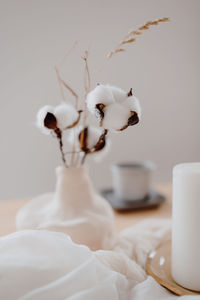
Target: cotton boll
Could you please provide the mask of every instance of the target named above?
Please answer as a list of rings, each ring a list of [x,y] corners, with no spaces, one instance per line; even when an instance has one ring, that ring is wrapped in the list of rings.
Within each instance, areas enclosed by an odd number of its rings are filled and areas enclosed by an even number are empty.
[[[113,86],[109,86],[109,87],[112,92],[115,102],[122,102],[126,100],[127,96],[127,92],[126,92],[120,88]]]
[[[90,126],[89,128],[88,126],[88,132],[87,145],[89,149],[95,148],[94,147],[97,143],[98,142],[100,137],[103,134],[103,130],[100,129],[95,127]]]
[[[79,116],[77,110],[74,108],[75,107],[69,104],[63,103],[59,105],[55,108],[55,115],[57,119],[57,124],[59,129],[63,130],[70,126],[74,123],[75,123]]]
[[[138,114],[139,120],[141,117],[141,108],[139,100],[134,96],[130,96],[132,97],[128,97],[124,102],[124,105],[130,109],[130,111],[134,111]]]
[[[45,127],[44,122],[45,118],[47,115],[47,113],[51,113],[55,115],[54,113],[55,111],[54,107],[50,106],[51,105],[47,105],[41,108],[40,109],[37,114],[36,119],[36,126],[45,134],[50,134],[51,130]]]
[[[86,147],[89,151],[88,155],[90,155],[94,158],[98,160],[99,155],[101,157],[105,155],[109,150],[110,142],[107,138],[107,135],[105,145],[101,150],[97,151],[95,151],[95,147],[96,145],[99,141],[100,136],[104,133],[104,130],[101,129],[96,127],[91,126],[87,126],[87,137],[86,139],[87,143]],[[83,130],[83,126],[78,126],[74,128],[69,130],[67,135],[66,136],[66,142],[70,144],[71,145],[75,145],[75,151],[80,151],[80,141],[79,136],[80,134]],[[74,142],[75,140],[75,144]]]
[[[115,130],[119,130],[124,127],[127,123],[130,116],[130,111],[129,107],[123,105],[118,103],[114,103],[106,107],[104,113],[104,118],[102,124],[102,126],[106,129]]]
[[[88,110],[93,114],[95,114],[96,106],[97,104],[101,103],[105,105],[105,106],[109,104],[114,103],[115,100],[114,100],[112,92],[110,88],[110,86],[100,84],[87,95],[86,103],[87,103]]]
[[[94,149],[94,148],[99,141],[100,136],[103,134],[104,130],[98,129],[100,128],[92,127],[88,127],[88,134],[87,141],[87,145],[90,150]],[[105,155],[109,152],[111,143],[107,136],[105,138],[105,145],[101,150],[97,151],[91,152],[89,156],[90,157],[94,159],[98,162],[100,162]]]

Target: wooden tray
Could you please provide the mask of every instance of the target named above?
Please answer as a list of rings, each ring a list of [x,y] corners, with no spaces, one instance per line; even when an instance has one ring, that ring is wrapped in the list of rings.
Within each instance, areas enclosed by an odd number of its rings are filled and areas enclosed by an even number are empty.
[[[151,252],[148,257],[146,265],[146,270],[147,274],[151,275],[156,281],[174,293],[178,295],[200,295],[200,292],[197,292],[189,290],[179,285],[172,279],[171,272],[171,241],[167,241],[163,243],[158,247],[158,248],[152,251]]]

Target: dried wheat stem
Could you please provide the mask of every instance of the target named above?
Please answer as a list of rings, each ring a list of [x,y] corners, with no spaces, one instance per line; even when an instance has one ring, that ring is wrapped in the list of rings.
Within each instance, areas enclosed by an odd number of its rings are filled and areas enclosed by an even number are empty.
[[[170,21],[170,19],[166,17],[163,17],[165,18],[154,20],[156,21],[149,21],[144,24],[144,25],[139,27],[135,30],[131,30],[117,46],[116,48],[109,53],[107,57],[108,59],[112,57],[115,54],[120,52],[127,51],[123,48],[121,48],[122,45],[126,45],[132,43],[136,41],[136,36],[141,35],[144,30],[147,30],[152,26],[158,25],[159,23],[166,22]]]

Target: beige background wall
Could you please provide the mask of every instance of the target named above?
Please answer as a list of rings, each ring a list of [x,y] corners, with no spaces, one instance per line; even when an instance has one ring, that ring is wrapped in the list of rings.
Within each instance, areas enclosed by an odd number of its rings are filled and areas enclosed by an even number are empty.
[[[1,44],[0,63],[0,110],[1,114],[0,121],[1,130],[0,147],[0,199],[4,199],[30,196],[53,189],[55,180],[54,167],[59,164],[60,158],[55,141],[41,134],[34,126],[35,114],[39,107],[47,103],[56,105],[61,100],[54,70],[54,66],[71,46],[74,40],[79,40],[79,46],[63,67],[63,75],[80,94],[83,89],[83,67],[80,56],[91,41],[90,63],[93,81],[108,82],[127,90],[132,86],[143,107],[143,118],[139,126],[127,130],[125,134],[113,136],[112,151],[101,164],[90,162],[93,179],[97,187],[110,186],[109,165],[114,161],[153,160],[157,165],[155,181],[170,181],[172,166],[179,162],[200,160],[200,138],[199,134],[200,116],[199,78],[200,74],[199,54],[200,50],[200,0],[126,0],[122,1],[110,0],[93,1],[51,0],[0,0],[0,40]],[[130,47],[126,54],[116,56],[98,72],[99,67],[103,64],[105,55],[124,35],[127,31],[146,22],[168,15],[172,21],[154,28],[139,38],[136,44]]]

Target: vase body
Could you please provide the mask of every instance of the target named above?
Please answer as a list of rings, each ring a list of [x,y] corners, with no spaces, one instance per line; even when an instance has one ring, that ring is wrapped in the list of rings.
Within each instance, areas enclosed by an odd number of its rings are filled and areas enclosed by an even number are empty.
[[[55,192],[51,194],[44,194],[32,200],[18,212],[16,220],[17,227],[19,230],[24,229],[47,229],[47,230],[63,232],[69,235],[75,243],[87,245],[91,250],[104,249],[111,249],[113,246],[115,238],[114,229],[114,218],[112,209],[106,200],[99,195],[95,190],[92,184],[86,166],[78,168],[72,168],[58,167],[56,170],[57,180]]]

